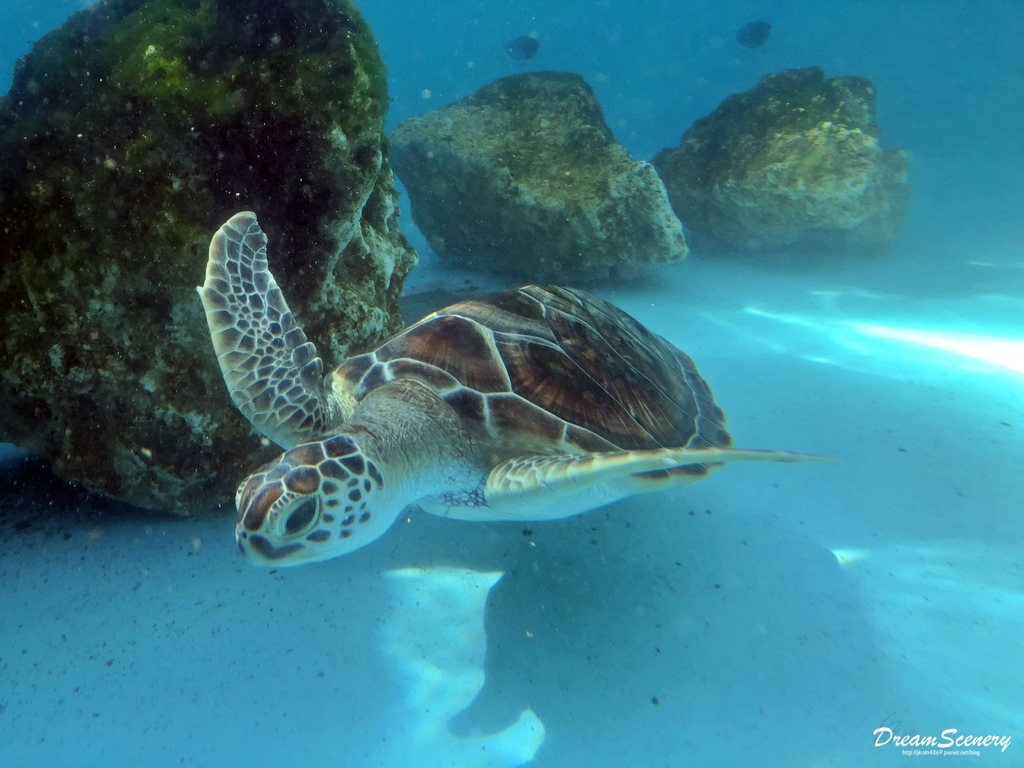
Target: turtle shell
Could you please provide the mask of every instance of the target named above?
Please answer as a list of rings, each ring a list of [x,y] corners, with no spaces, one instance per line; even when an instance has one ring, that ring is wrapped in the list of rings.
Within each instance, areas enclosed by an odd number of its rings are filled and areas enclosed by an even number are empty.
[[[731,446],[722,411],[716,405],[709,387],[687,355],[613,305],[581,290],[547,286],[527,286],[456,303],[429,316],[389,339],[372,352],[350,358],[333,372],[328,385],[351,393],[358,401],[373,389],[395,379],[410,378],[429,386],[461,415],[467,426],[518,452],[563,453],[679,447],[705,448]]]

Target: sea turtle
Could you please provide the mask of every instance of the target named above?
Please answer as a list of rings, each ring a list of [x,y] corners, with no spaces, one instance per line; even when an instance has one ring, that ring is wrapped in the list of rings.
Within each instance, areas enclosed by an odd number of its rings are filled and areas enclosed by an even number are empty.
[[[690,357],[611,304],[577,289],[532,285],[456,303],[417,322],[369,352],[348,358],[324,379],[322,361],[291,313],[268,267],[265,236],[252,212],[241,212],[229,219],[212,238],[204,286],[198,288],[223,376],[235,404],[258,431],[286,450],[276,459],[245,479],[237,491],[236,541],[241,552],[257,562],[281,566],[332,558],[358,549],[384,534],[404,508],[415,503],[431,514],[463,520],[551,520],[574,515],[631,495],[673,487],[703,478],[718,464],[743,460],[796,461],[808,457],[790,452],[733,450],[723,414]]]

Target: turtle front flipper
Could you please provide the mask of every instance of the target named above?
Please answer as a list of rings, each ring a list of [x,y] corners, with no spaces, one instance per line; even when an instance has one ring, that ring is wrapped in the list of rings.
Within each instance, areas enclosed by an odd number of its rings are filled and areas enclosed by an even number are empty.
[[[197,289],[204,307],[215,352],[233,402],[257,430],[275,443],[287,449],[326,432],[341,422],[344,410],[336,396],[325,389],[323,382],[323,364],[315,348],[298,325],[268,267],[265,235],[252,212],[241,212],[236,214],[219,229],[211,241],[204,285]]]
[[[494,467],[489,474],[484,485],[484,498],[490,513],[486,519],[533,520],[553,520],[575,515],[635,494],[662,490],[702,479],[714,465],[739,461],[796,462],[826,458],[782,451],[764,451],[723,448],[706,449],[670,448],[552,456],[535,456],[508,460]],[[464,517],[463,510],[450,511],[450,517]]]

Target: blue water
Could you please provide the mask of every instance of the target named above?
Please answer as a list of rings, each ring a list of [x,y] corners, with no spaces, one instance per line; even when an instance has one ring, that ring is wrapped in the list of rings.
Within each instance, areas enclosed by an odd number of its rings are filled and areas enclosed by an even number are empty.
[[[1024,221],[1024,7],[1014,2],[612,2],[488,3],[376,0],[362,4],[389,67],[393,99],[388,124],[449,103],[508,73],[545,69],[578,71],[594,88],[617,137],[637,159],[648,159],[728,96],[781,69],[820,64],[829,76],[858,73],[875,81],[885,145],[909,150],[914,194],[909,218],[887,261],[808,271],[692,258],[641,285],[599,291],[694,356],[727,412],[738,444],[818,452],[839,460],[826,466],[733,466],[682,492],[629,500],[583,517],[532,526],[456,523],[412,512],[376,544],[336,561],[272,574],[249,566],[236,556],[229,516],[189,521],[111,517],[101,506],[30,480],[5,487],[6,513],[53,510],[66,536],[3,530],[0,545],[0,766],[449,766],[533,764],[539,766],[765,766],[821,768],[942,764],[1024,766]],[[78,2],[6,2],[0,5],[0,88],[29,44],[81,6]],[[1012,737],[1008,748],[979,747],[980,756],[909,756],[872,734],[883,725],[902,735],[992,734]],[[424,257],[409,286],[452,279],[405,215],[402,225]],[[732,41],[736,28],[760,17],[774,25],[766,47],[747,51]],[[536,32],[542,48],[532,61],[512,62],[503,49],[509,38]]]

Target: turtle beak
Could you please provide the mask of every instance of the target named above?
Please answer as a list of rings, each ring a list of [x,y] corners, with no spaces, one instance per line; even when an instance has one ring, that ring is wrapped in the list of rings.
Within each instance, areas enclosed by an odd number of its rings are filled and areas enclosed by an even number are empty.
[[[302,544],[294,543],[282,546],[275,545],[263,536],[257,535],[249,535],[244,531],[240,531],[235,534],[240,553],[253,561],[268,565],[279,564],[280,561],[290,557],[304,548]]]

